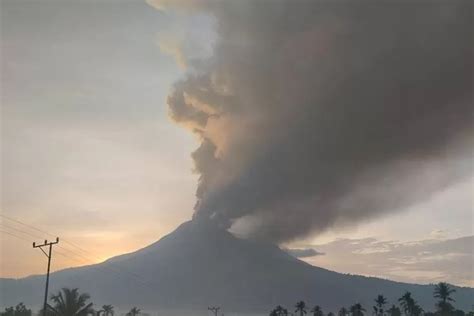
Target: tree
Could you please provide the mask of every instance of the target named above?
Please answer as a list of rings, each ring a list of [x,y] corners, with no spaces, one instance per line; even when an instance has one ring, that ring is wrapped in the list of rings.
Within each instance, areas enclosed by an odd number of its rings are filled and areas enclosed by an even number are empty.
[[[311,311],[312,315],[315,316],[323,316],[324,314],[320,306],[316,305]]]
[[[444,282],[439,282],[435,287],[433,295],[436,298],[440,299],[442,302],[455,301],[454,299],[450,297],[456,290],[452,288],[449,284]]]
[[[455,291],[449,284],[444,282],[441,282],[436,285],[434,289],[433,296],[440,300],[436,303],[437,314],[442,315],[452,315],[455,310],[453,306],[450,302],[454,302],[455,301],[451,296]]]
[[[364,316],[364,312],[366,311],[362,306],[360,303],[356,303],[350,307],[350,312],[352,316]]]
[[[401,312],[400,308],[394,305],[392,305],[392,307],[387,310],[387,312],[388,316],[401,316]]]
[[[284,308],[282,306],[278,305],[276,308],[271,311],[269,315],[272,316],[286,316],[288,315],[288,311]]]
[[[104,316],[114,316],[114,307],[111,305],[103,305],[102,308],[103,313],[104,311]]]
[[[410,316],[416,316],[420,315],[423,311],[422,309],[412,297],[410,292],[407,291],[398,301],[399,301],[402,307],[405,314],[405,315]]]
[[[126,315],[127,316],[138,316],[141,312],[142,311],[138,308],[137,307],[133,307]]]
[[[448,316],[452,316],[455,310],[455,309],[453,305],[446,301],[440,301],[436,303],[436,313],[437,315]]]
[[[349,312],[348,311],[345,307],[343,307],[339,310],[338,315],[339,316],[347,316]]]
[[[299,313],[300,316],[302,316],[307,313],[306,309],[306,305],[304,301],[300,301],[296,303],[295,308],[295,313]]]
[[[63,288],[59,293],[51,295],[51,300],[54,305],[48,305],[49,312],[53,315],[58,316],[86,316],[94,313],[93,312],[92,307],[93,303],[88,303],[90,296],[89,294],[85,293],[80,294],[78,288],[71,289],[67,288]]]
[[[419,316],[423,314],[423,309],[415,302],[414,306],[413,307],[411,316]]]
[[[26,308],[26,306],[21,302],[14,307],[13,306],[11,307],[5,308],[5,311],[0,313],[0,316],[31,316],[32,314],[31,310]]]
[[[374,307],[374,311],[376,316],[383,316],[384,314],[384,307],[387,303],[387,299],[382,295],[378,295],[376,299],[375,300],[376,305]]]

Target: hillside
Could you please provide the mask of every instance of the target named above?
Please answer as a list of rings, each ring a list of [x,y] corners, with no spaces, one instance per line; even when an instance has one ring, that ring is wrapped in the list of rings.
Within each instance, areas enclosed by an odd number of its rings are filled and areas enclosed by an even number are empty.
[[[98,304],[107,303],[124,309],[134,304],[145,310],[154,310],[166,308],[204,309],[209,305],[219,305],[234,311],[267,311],[276,304],[291,305],[298,300],[303,300],[311,304],[319,304],[327,311],[359,302],[370,308],[376,294],[383,293],[392,303],[405,291],[409,290],[425,309],[433,309],[434,303],[432,296],[433,286],[401,283],[381,279],[342,274],[312,266],[293,257],[275,246],[237,238],[226,231],[204,223],[187,222],[157,242],[135,252],[115,257],[99,264],[62,270],[51,274],[51,292],[56,291],[62,287],[78,287],[83,291],[89,292]],[[1,305],[11,305],[22,301],[31,306],[39,307],[42,299],[44,282],[44,276],[31,276],[17,280],[9,279],[0,279]],[[456,288],[456,306],[468,310],[474,300],[474,288]]]

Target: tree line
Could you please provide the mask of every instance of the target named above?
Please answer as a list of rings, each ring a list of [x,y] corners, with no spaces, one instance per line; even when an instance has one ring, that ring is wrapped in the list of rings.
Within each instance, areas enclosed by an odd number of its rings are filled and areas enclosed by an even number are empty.
[[[411,293],[407,291],[398,299],[397,305],[393,304],[387,309],[388,301],[384,295],[378,295],[374,300],[374,304],[370,313],[358,302],[347,308],[343,307],[338,311],[337,316],[364,316],[367,314],[374,316],[465,316],[474,316],[474,311],[466,312],[455,308],[453,304],[455,300],[452,296],[455,291],[450,285],[444,282],[439,282],[434,289],[433,296],[437,299],[434,312],[424,311],[423,309],[413,297]],[[304,316],[308,314],[314,316],[336,316],[333,312],[325,314],[319,304],[310,309],[304,301],[298,301],[294,307],[294,312],[279,305],[270,312],[269,316]]]
[[[456,300],[452,297],[455,291],[449,284],[442,282],[436,285],[434,289],[433,295],[437,300],[434,312],[424,311],[414,298],[410,292],[406,292],[397,300],[397,305],[393,304],[387,309],[388,301],[384,295],[378,295],[374,300],[374,304],[370,313],[358,302],[347,308],[343,307],[338,311],[337,316],[365,316],[367,313],[376,316],[474,316],[474,311],[466,312],[455,308],[453,304]],[[80,293],[78,289],[63,288],[62,290],[50,296],[50,304],[47,304],[46,316],[114,316],[114,307],[111,305],[104,305],[98,309],[93,309],[93,304],[90,300],[90,295],[86,293]],[[319,304],[310,309],[304,301],[298,301],[294,307],[294,311],[287,309],[280,305],[276,307],[270,312],[269,316],[303,316],[307,315],[318,316],[336,316],[333,312],[325,314]],[[15,306],[5,308],[5,311],[0,313],[0,316],[32,316],[32,311],[26,307],[22,302]],[[139,308],[133,307],[125,316],[138,316],[143,314]],[[41,309],[37,316],[43,316],[43,312]]]

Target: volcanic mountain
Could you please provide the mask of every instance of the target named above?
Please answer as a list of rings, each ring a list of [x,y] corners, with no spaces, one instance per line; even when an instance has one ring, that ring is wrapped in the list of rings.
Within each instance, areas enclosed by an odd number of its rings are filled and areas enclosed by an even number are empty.
[[[167,309],[206,310],[209,305],[223,306],[226,311],[236,311],[267,312],[277,304],[293,306],[296,301],[303,300],[309,304],[318,304],[328,311],[359,302],[370,308],[376,295],[383,293],[393,303],[406,291],[410,291],[424,308],[431,310],[435,303],[432,297],[433,286],[401,283],[375,278],[342,274],[310,265],[291,256],[277,246],[239,238],[224,230],[205,222],[191,221],[183,224],[174,231],[157,242],[135,252],[118,256],[98,264],[62,270],[51,274],[51,294],[63,287],[78,287],[82,291],[90,293],[96,305],[112,304],[118,308],[126,309],[133,305],[151,311]],[[13,305],[21,301],[38,309],[42,301],[44,276],[31,276],[20,279],[0,279],[1,306]],[[474,299],[474,289],[456,287],[456,307],[468,310]]]

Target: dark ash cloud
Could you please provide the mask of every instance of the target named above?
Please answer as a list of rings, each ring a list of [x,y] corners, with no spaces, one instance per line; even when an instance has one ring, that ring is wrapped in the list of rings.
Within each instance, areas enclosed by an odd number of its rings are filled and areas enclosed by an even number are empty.
[[[323,231],[335,225],[353,223],[394,211],[421,201],[442,188],[472,174],[472,114],[473,25],[471,1],[376,2],[372,1],[264,1],[196,1],[185,9],[206,12],[215,18],[217,39],[212,57],[196,64],[185,79],[177,83],[168,99],[171,117],[200,137],[201,145],[193,154],[196,170],[200,176],[194,217],[213,219],[222,225],[244,231],[251,236],[276,242],[286,241]]]

